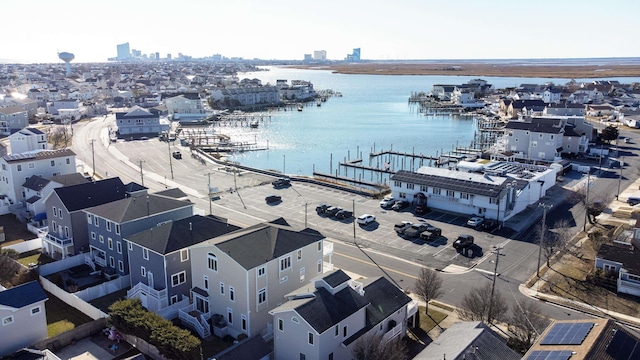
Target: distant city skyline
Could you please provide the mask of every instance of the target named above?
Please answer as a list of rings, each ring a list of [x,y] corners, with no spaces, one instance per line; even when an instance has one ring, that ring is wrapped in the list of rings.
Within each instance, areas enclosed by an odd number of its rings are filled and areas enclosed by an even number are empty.
[[[358,0],[348,1],[327,0],[321,3],[286,0],[267,1],[250,0],[205,2],[192,0],[178,2],[141,0],[133,1],[115,0],[88,4],[74,0],[34,0],[30,2],[12,2],[4,7],[8,13],[19,15],[5,17],[3,24],[6,31],[0,47],[0,62],[61,62],[56,53],[65,51],[75,54],[74,63],[106,61],[117,56],[116,45],[126,43],[143,54],[175,55],[179,53],[196,58],[209,57],[215,54],[246,59],[283,60],[303,60],[305,55],[325,49],[327,60],[343,60],[357,48],[361,48],[361,59],[369,60],[496,59],[638,57],[640,52],[635,44],[637,29],[636,16],[640,11],[640,2],[629,0],[607,2],[584,0],[517,2],[502,0],[440,2],[429,0],[407,0],[394,3]]]

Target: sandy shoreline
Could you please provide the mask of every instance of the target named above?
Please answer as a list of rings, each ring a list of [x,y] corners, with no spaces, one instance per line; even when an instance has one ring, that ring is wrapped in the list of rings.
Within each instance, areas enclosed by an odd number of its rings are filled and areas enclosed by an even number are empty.
[[[408,63],[392,63],[370,63],[348,64],[336,64],[319,66],[303,65],[289,67],[308,69],[330,70],[335,73],[346,74],[393,75],[435,75],[458,76],[484,76],[507,77],[559,78],[601,78],[624,77],[640,77],[640,65],[618,65],[614,64],[600,65],[576,65],[572,66],[564,65],[520,65],[481,63],[430,63],[426,64]]]

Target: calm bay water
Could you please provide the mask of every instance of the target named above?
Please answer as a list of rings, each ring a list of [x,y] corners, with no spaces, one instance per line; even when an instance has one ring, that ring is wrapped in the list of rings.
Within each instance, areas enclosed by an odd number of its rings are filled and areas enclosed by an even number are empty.
[[[466,76],[398,76],[333,74],[329,71],[280,68],[273,67],[268,71],[239,74],[240,78],[258,78],[264,83],[275,84],[277,79],[312,81],[316,90],[331,89],[342,93],[343,97],[332,97],[320,107],[307,105],[303,111],[271,112],[271,120],[262,121],[257,129],[242,127],[216,127],[216,131],[230,135],[233,141],[255,141],[262,146],[268,146],[269,150],[232,154],[229,159],[251,167],[281,171],[291,175],[311,175],[313,171],[335,174],[339,162],[350,156],[351,159],[362,158],[364,165],[369,165],[369,153],[375,147],[376,151],[392,149],[398,151],[429,155],[450,151],[453,146],[470,146],[477,128],[475,118],[443,115],[435,116],[419,115],[417,106],[407,103],[411,92],[430,91],[434,83],[461,84],[478,77]],[[549,81],[563,85],[568,79],[512,78],[482,77],[497,88],[511,87],[526,83],[542,84]],[[398,169],[402,164],[392,159],[392,169]],[[622,78],[620,82],[640,81],[638,78]],[[411,164],[404,164],[405,169],[411,168]],[[353,169],[347,174],[353,178]],[[370,165],[377,166],[376,160]],[[421,164],[415,163],[414,168]]]

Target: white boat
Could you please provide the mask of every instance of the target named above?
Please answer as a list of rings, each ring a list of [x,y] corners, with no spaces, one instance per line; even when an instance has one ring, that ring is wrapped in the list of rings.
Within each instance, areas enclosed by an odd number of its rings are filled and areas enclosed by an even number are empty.
[[[303,107],[302,104],[299,104],[297,108],[298,111],[303,111]]]

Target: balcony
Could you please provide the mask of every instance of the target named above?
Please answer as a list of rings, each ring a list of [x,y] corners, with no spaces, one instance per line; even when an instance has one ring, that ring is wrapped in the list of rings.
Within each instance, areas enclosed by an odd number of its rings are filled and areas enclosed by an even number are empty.
[[[51,233],[47,233],[45,237],[44,236],[43,241],[46,241],[63,248],[73,246],[73,238],[71,237],[59,237]]]

